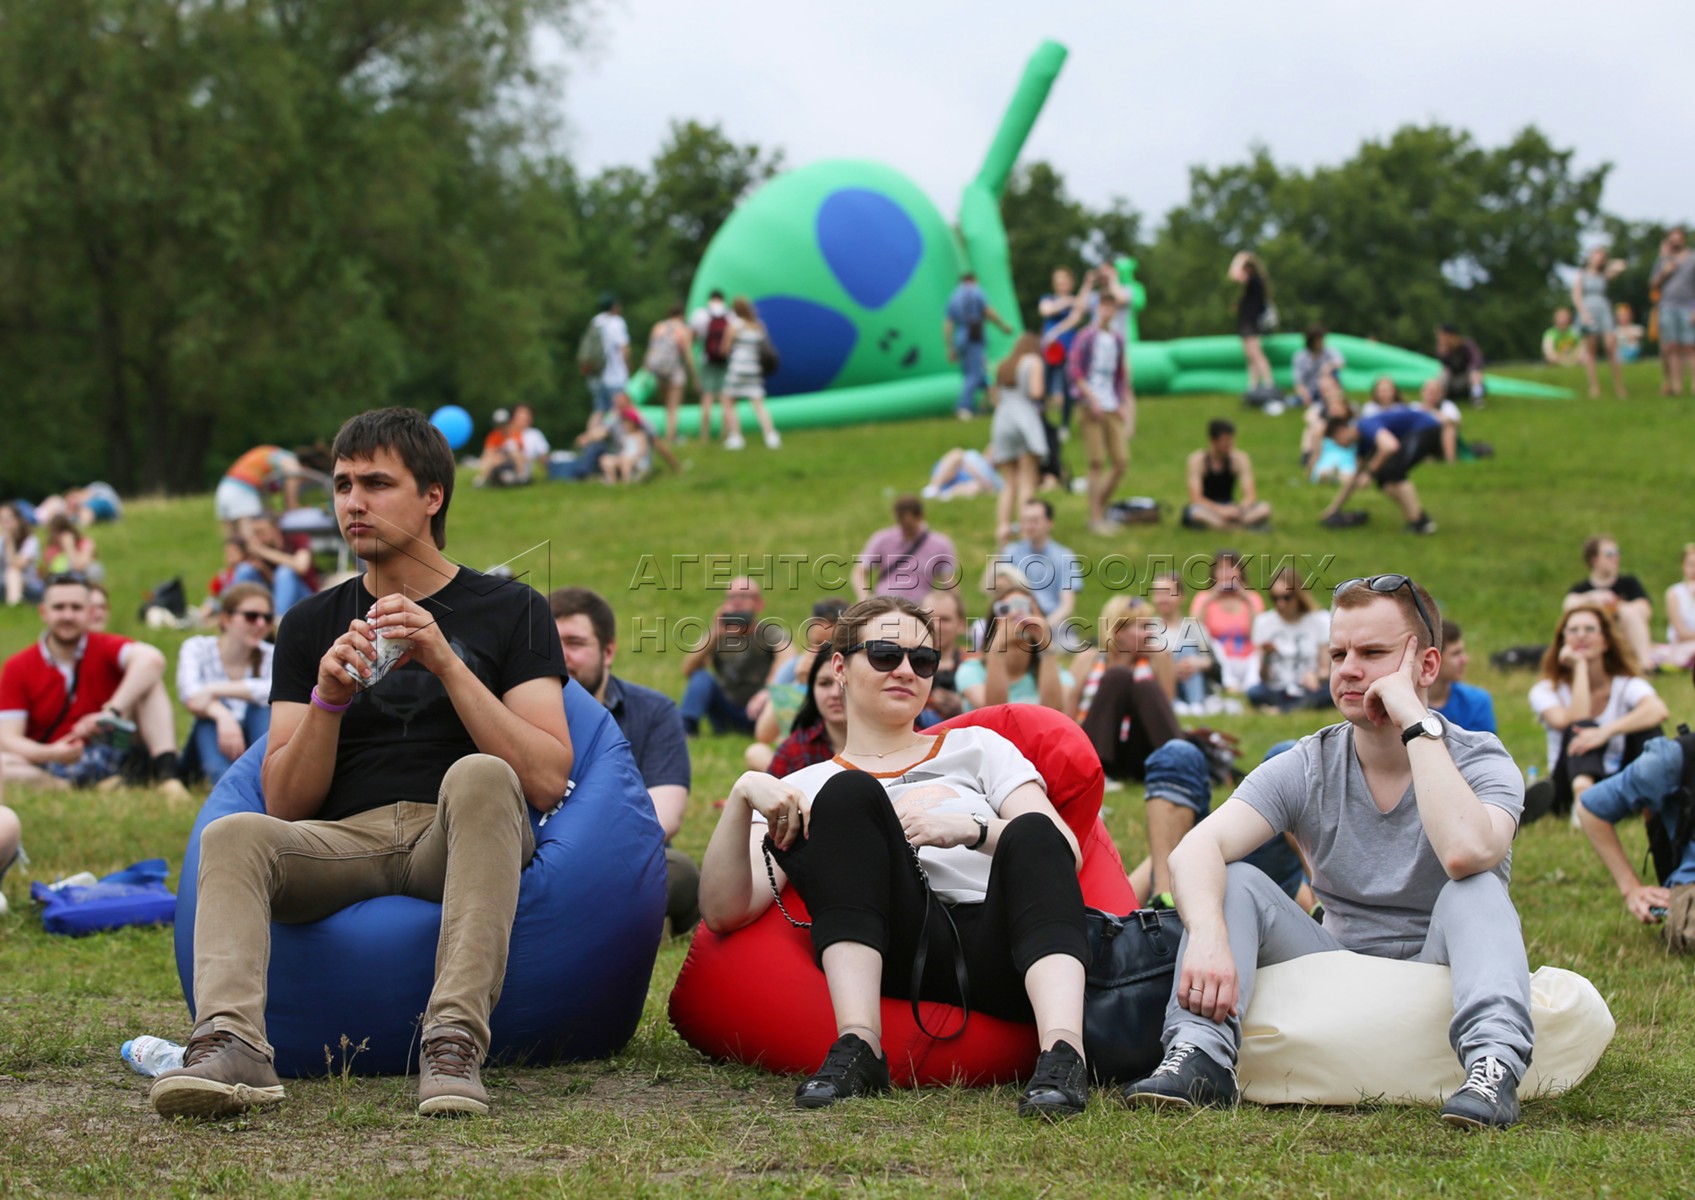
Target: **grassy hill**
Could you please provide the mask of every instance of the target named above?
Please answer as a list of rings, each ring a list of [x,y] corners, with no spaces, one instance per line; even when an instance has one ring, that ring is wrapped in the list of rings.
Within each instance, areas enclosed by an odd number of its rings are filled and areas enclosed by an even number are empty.
[[[1451,1189],[1502,1194],[1688,1192],[1687,1113],[1695,1109],[1690,969],[1630,922],[1582,835],[1546,821],[1521,836],[1513,876],[1533,965],[1556,963],[1588,974],[1614,1007],[1619,1036],[1593,1077],[1575,1095],[1529,1107],[1524,1127],[1503,1138],[1458,1138],[1426,1111],[1375,1107],[1335,1113],[1260,1110],[1176,1120],[1126,1112],[1105,1094],[1083,1119],[1058,1129],[1032,1129],[1011,1117],[1011,1091],[923,1093],[807,1118],[788,1106],[793,1081],[705,1064],[669,1030],[663,1005],[687,944],[662,948],[641,1032],[613,1062],[491,1073],[498,1119],[445,1126],[413,1120],[406,1081],[341,1078],[291,1084],[288,1106],[239,1129],[175,1127],[156,1121],[116,1053],[120,1040],[144,1031],[180,1038],[187,1027],[167,932],[152,929],[72,942],[46,936],[26,908],[27,879],[15,871],[5,882],[13,910],[0,932],[0,1191],[414,1195],[424,1192],[656,1192],[1084,1192],[1386,1195]],[[1125,491],[1167,501],[1167,520],[1106,539],[1085,533],[1082,497],[1056,494],[1057,537],[1092,561],[1081,611],[1097,612],[1114,581],[1201,560],[1226,542],[1177,527],[1184,454],[1202,444],[1208,418],[1233,415],[1276,516],[1272,533],[1234,538],[1256,587],[1288,556],[1327,589],[1350,576],[1396,570],[1416,576],[1466,629],[1475,681],[1494,691],[1505,743],[1522,765],[1543,763],[1544,740],[1523,699],[1533,677],[1489,670],[1489,651],[1548,640],[1565,587],[1584,574],[1581,540],[1607,530],[1659,603],[1695,530],[1687,513],[1687,402],[1660,399],[1655,365],[1631,369],[1629,402],[1499,400],[1465,416],[1464,435],[1496,446],[1493,461],[1421,468],[1414,478],[1441,530],[1429,539],[1404,534],[1394,507],[1374,494],[1356,502],[1374,517],[1364,528],[1328,532],[1315,521],[1330,492],[1300,482],[1295,415],[1267,418],[1223,397],[1145,399]],[[986,442],[987,424],[948,420],[791,433],[780,452],[684,446],[685,471],[635,488],[555,484],[510,491],[473,491],[465,474],[449,515],[449,555],[480,569],[505,561],[543,590],[572,582],[601,590],[619,613],[618,674],[679,696],[686,620],[708,616],[729,574],[761,575],[770,614],[797,626],[820,596],[845,590],[847,560],[949,446]],[[163,854],[177,864],[193,814],[145,793],[46,795],[11,789],[39,879]],[[174,649],[183,636],[141,633],[134,610],[146,587],[180,573],[196,598],[220,562],[210,498],[133,501],[122,524],[97,530],[113,596],[114,628]],[[740,763],[742,739],[705,737],[696,742],[695,785],[679,846],[698,856]],[[931,505],[931,524],[955,537],[973,579],[992,548],[992,499]],[[1319,721],[1249,715],[1212,721],[1239,733],[1250,757]],[[1131,861],[1144,849],[1137,790],[1109,795],[1108,825]],[[10,654],[38,636],[32,610],[0,610],[0,653]],[[1677,722],[1695,714],[1688,678],[1657,678]],[[1578,371],[1525,370],[1524,375],[1581,388]]]

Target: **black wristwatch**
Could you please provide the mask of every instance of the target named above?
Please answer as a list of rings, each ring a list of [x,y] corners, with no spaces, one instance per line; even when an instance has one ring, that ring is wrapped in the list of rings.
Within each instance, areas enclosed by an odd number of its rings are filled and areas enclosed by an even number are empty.
[[[1441,739],[1444,733],[1444,728],[1441,718],[1431,710],[1420,720],[1403,730],[1401,737],[1403,745],[1408,745],[1418,737],[1426,737],[1432,739]]]
[[[989,833],[989,824],[988,819],[979,814],[972,814],[973,819],[979,827],[979,835],[976,841],[966,848],[974,851],[979,850],[986,844]]]

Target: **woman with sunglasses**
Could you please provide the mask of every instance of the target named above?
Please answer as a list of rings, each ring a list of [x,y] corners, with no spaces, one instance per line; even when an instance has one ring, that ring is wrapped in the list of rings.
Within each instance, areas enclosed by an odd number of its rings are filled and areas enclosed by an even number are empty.
[[[889,1089],[890,1072],[881,1047],[880,997],[959,1003],[1008,1020],[1035,1021],[1041,1050],[1034,1076],[1018,1102],[1021,1115],[1067,1116],[1083,1111],[1088,1081],[1080,1049],[1086,942],[1077,842],[1049,801],[1041,775],[1009,741],[989,729],[967,727],[930,734],[913,731],[939,661],[930,621],[916,605],[888,595],[855,604],[839,622],[829,668],[841,680],[847,721],[847,746],[831,760],[782,779],[747,772],[734,785],[703,861],[700,898],[703,917],[713,932],[728,933],[757,919],[787,882],[804,898],[812,915],[811,938],[829,988],[838,1034],[819,1071],[795,1092],[798,1107],[813,1108]],[[923,953],[923,971],[914,991],[915,961]]]
[[[223,590],[219,599],[220,634],[194,637],[183,642],[178,662],[177,689],[180,701],[196,719],[189,735],[189,752],[198,756],[201,769],[214,786],[237,758],[269,728],[273,645],[266,640],[272,629],[274,608],[270,591],[258,583],[237,583]]]
[[[1595,782],[1615,774],[1631,760],[1667,717],[1669,710],[1648,681],[1640,676],[1636,655],[1605,607],[1584,603],[1565,610],[1541,665],[1542,677],[1529,692],[1530,706],[1547,731],[1548,783],[1541,787],[1555,813],[1575,812],[1574,805]],[[1540,809],[1527,794],[1527,810]]]
[[[1332,707],[1328,669],[1329,613],[1319,608],[1294,567],[1284,566],[1274,575],[1268,592],[1274,606],[1254,620],[1252,640],[1261,657],[1261,682],[1248,689],[1247,699],[1263,711],[1285,713],[1303,708],[1322,709]]]
[[[1069,714],[1074,713],[1075,679],[1060,662],[1052,631],[1033,593],[1005,580],[998,587],[984,626],[982,655],[960,664],[955,672],[955,688],[964,699],[967,710],[1005,703],[1033,703]]]

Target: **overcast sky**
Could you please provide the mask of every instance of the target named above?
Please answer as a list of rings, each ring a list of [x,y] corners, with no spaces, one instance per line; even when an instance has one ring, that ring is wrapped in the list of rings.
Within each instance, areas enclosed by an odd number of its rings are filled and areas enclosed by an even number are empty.
[[[1496,145],[1530,122],[1576,154],[1579,167],[1613,163],[1603,202],[1608,210],[1634,219],[1695,217],[1695,88],[1688,0],[1628,0],[1611,4],[1477,0],[1255,2],[1153,3],[1148,0],[1070,0],[1067,4],[862,0],[826,5],[806,0],[600,0],[591,47],[566,55],[565,114],[573,159],[585,170],[650,161],[673,119],[718,123],[732,140],[785,149],[790,166],[836,157],[878,158],[912,176],[951,220],[1030,54],[1044,37],[1060,40],[1071,52],[1023,154],[1056,164],[1074,195],[1096,206],[1125,195],[1152,226],[1187,195],[1189,167],[1242,161],[1255,141],[1267,144],[1278,163],[1305,167],[1344,160],[1367,138],[1383,138],[1403,124],[1437,121],[1468,130],[1484,145]],[[558,59],[557,44],[543,40],[543,56]]]

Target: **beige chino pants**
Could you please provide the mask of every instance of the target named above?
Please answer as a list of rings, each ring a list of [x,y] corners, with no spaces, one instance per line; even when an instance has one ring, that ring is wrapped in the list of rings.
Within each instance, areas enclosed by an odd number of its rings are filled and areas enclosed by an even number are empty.
[[[271,922],[306,923],[319,920],[359,900],[401,894],[442,904],[434,987],[424,1017],[423,1034],[441,1025],[463,1028],[486,1055],[490,1039],[488,1020],[502,987],[521,874],[536,848],[517,774],[500,758],[479,754],[460,759],[445,773],[435,805],[403,802],[334,821],[286,821],[260,813],[234,813],[210,823],[202,833],[195,932],[195,1022],[233,1033],[270,1055],[263,1028]],[[357,969],[357,964],[336,964],[337,969]]]

